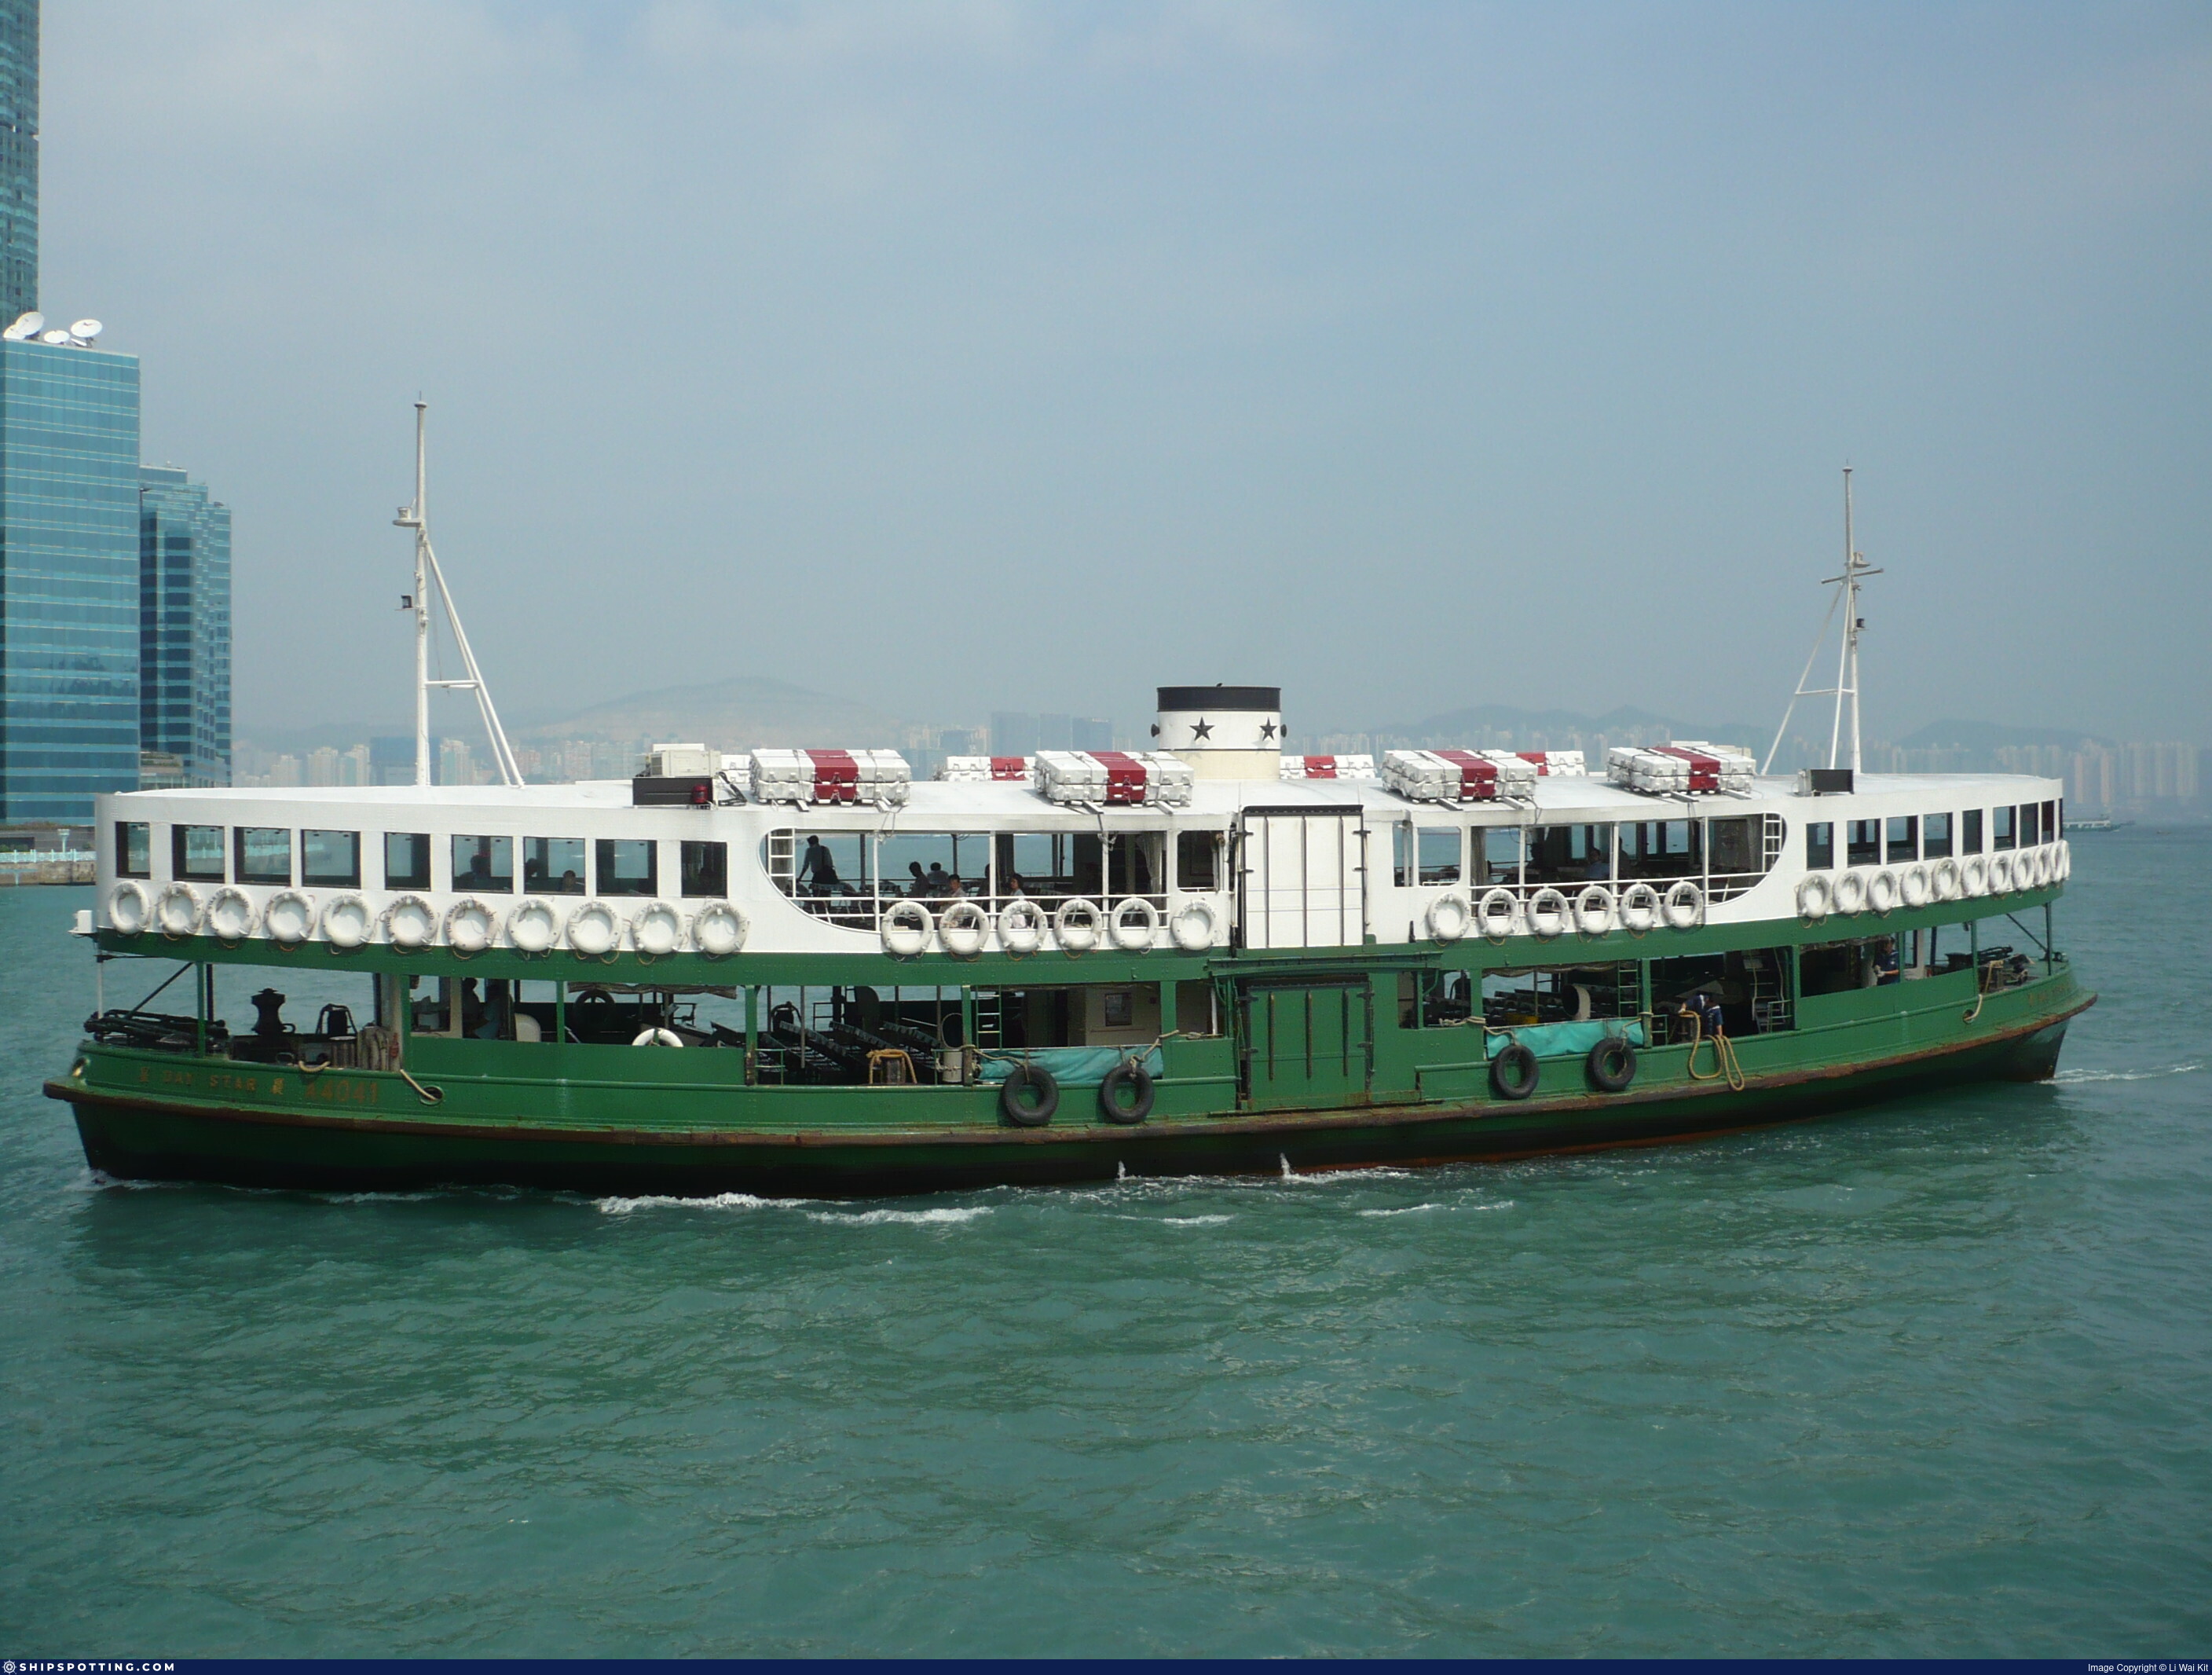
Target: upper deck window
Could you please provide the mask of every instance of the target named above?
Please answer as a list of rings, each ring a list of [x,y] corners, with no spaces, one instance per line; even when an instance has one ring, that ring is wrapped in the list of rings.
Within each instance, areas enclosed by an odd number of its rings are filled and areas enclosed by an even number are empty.
[[[1623,823],[1619,828],[1620,877],[1625,880],[1694,878],[1703,873],[1701,821],[1685,819]]]
[[[115,828],[115,854],[117,873],[123,877],[146,878],[150,876],[150,825],[143,822],[118,822]]]
[[[1760,841],[1764,824],[1760,816],[1715,819],[1708,821],[1709,869],[1714,874],[1735,876],[1756,875],[1763,872]]]
[[[653,839],[596,839],[599,893],[614,896],[652,896],[658,893],[657,844]]]
[[[1922,856],[1924,860],[1937,860],[1950,857],[1954,850],[1953,831],[1953,816],[1948,813],[1927,814],[1923,820]]]
[[[358,832],[307,829],[301,833],[302,883],[313,886],[356,888],[361,884],[360,838]]]
[[[1847,822],[1846,865],[1853,868],[1879,864],[1881,857],[1882,822],[1875,819],[1859,819]]]
[[[1220,833],[1200,831],[1186,831],[1177,834],[1176,887],[1187,891],[1212,891],[1218,888]]]
[[[179,825],[173,826],[173,877],[184,880],[220,882],[225,879],[225,829],[219,825]]]
[[[1834,867],[1834,827],[1832,822],[1808,823],[1806,829],[1806,865],[1809,870],[1828,870]]]
[[[511,893],[514,886],[514,840],[511,837],[493,835],[482,836],[454,834],[452,839],[453,887],[456,891],[475,891],[500,893]]]
[[[946,899],[988,894],[991,838],[985,833],[885,832],[877,841],[877,862],[884,897],[907,896],[924,899]],[[1072,843],[1066,853],[1070,892],[1095,897],[1103,889],[1102,852],[1095,834],[1073,834],[1089,841]],[[841,882],[854,884],[863,894],[867,890],[845,869],[842,852],[831,849]],[[1036,874],[1025,874],[1032,893],[1036,888]],[[807,870],[803,856],[799,872],[804,884]],[[853,834],[863,851],[867,838]],[[860,878],[869,876],[863,855]]]
[[[1537,826],[1531,831],[1528,862],[1528,882],[1539,885],[1565,886],[1606,880],[1611,876],[1613,829],[1610,824]]]
[[[428,889],[431,884],[431,842],[428,833],[387,833],[385,837],[385,882],[386,889]]]
[[[727,844],[719,842],[686,841],[681,844],[682,894],[687,897],[720,898],[727,893]]]
[[[1983,852],[1984,837],[1984,812],[1978,808],[1964,811],[1960,817],[1960,855],[1974,855]]]
[[[1413,827],[1401,824],[1394,827],[1395,880],[1398,886],[1453,885],[1461,880],[1462,833],[1459,827]]]
[[[523,841],[523,876],[526,892],[580,895],[585,892],[586,850],[584,839],[526,838]]]
[[[1917,818],[1910,816],[1891,817],[1887,821],[1886,857],[1888,862],[1911,862],[1919,859],[1918,844]]]
[[[2011,806],[2001,806],[1991,810],[1991,827],[1992,850],[2001,851],[2014,849],[2017,840],[2017,829],[2015,824],[2015,809]]]
[[[1481,827],[1480,850],[1476,875],[1471,881],[1478,886],[1518,884],[1521,880],[1521,870],[1524,858],[1522,827]]]
[[[290,885],[292,881],[292,834],[289,829],[241,827],[234,831],[235,874],[237,882],[265,885]]]

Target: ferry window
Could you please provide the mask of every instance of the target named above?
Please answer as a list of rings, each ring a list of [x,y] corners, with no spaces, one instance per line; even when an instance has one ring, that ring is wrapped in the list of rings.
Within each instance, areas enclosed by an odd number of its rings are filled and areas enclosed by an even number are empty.
[[[1834,830],[1832,822],[1808,823],[1806,829],[1806,865],[1809,870],[1831,870],[1834,865]]]
[[[431,845],[428,833],[387,833],[385,837],[385,883],[387,889],[428,889],[431,885]]]
[[[1461,881],[1462,834],[1458,827],[1420,827],[1418,831],[1419,881],[1425,886],[1451,885]]]
[[[1960,815],[1960,855],[1973,855],[1983,851],[1984,815],[1981,809],[1969,809]]]
[[[360,840],[358,832],[307,829],[301,832],[302,883],[313,886],[356,888],[361,884]]]
[[[1886,858],[1888,862],[1908,862],[1918,859],[1917,817],[1891,817],[1887,821]]]
[[[1951,856],[1953,850],[1952,814],[1945,813],[1929,814],[1923,819],[1922,857],[1928,860],[1938,860]]]
[[[2011,806],[2002,806],[1991,810],[1991,832],[1993,850],[2000,851],[2012,850],[2016,844],[2015,811]]]
[[[1850,821],[1847,825],[1846,866],[1854,867],[1880,864],[1881,856],[1881,822],[1872,819]]]
[[[2046,801],[2041,805],[2041,838],[2045,843],[2055,841],[2059,835],[2056,817],[2057,805],[2052,801]]]
[[[1413,828],[1410,825],[1400,824],[1393,826],[1394,884],[1398,887],[1407,887],[1414,884],[1415,875]]]
[[[1622,879],[1670,879],[1697,876],[1704,871],[1700,852],[1701,821],[1680,820],[1624,823],[1620,828],[1620,869]]]
[[[292,836],[289,829],[240,827],[234,830],[236,880],[240,883],[287,885],[292,884]]]
[[[198,881],[221,881],[226,877],[224,829],[219,825],[178,825],[172,827],[173,875],[175,879]]]
[[[1528,864],[1528,881],[1534,884],[1561,886],[1604,880],[1610,877],[1613,830],[1611,825],[1573,825],[1535,827],[1531,831]]]
[[[457,891],[477,891],[491,892],[511,892],[514,887],[513,840],[512,837],[454,834],[452,839],[453,888]]]
[[[1473,881],[1480,886],[1518,884],[1523,857],[1522,828],[1516,827],[1481,827],[1480,876]]]
[[[1218,888],[1219,834],[1204,831],[1183,831],[1177,835],[1176,858],[1176,887],[1188,891],[1212,891]]]
[[[597,883],[599,894],[615,896],[653,896],[658,892],[657,864],[657,844],[652,840],[596,839]]]
[[[1711,874],[1729,875],[1755,875],[1762,872],[1759,839],[1763,831],[1763,822],[1755,816],[1710,819],[1707,835]]]
[[[686,841],[681,844],[681,890],[684,896],[719,898],[727,894],[727,845],[720,842]]]
[[[927,900],[944,900],[988,894],[990,838],[981,833],[886,832],[877,841],[878,862],[885,897],[901,895]],[[1091,838],[1087,861],[1079,844],[1078,869],[1082,875],[1074,892],[1094,896],[1102,886],[1097,838]],[[1024,876],[1025,888],[1035,883]]]
[[[118,822],[115,828],[115,851],[117,871],[125,877],[145,878],[150,876],[150,825],[141,822]]]
[[[1109,896],[1151,895],[1164,888],[1164,835],[1139,832],[1112,834],[1108,840],[1106,889]]]
[[[1034,897],[1054,892],[1055,881],[1066,874],[1069,866],[1067,834],[1040,832],[1000,833],[996,839],[996,860],[999,891],[1002,895],[1013,893],[1015,882],[1018,879],[1021,892]],[[1188,833],[1184,838],[1207,840],[1212,834]],[[1183,888],[1209,887],[1184,883]]]
[[[523,841],[523,876],[526,892],[581,896],[585,892],[585,841],[580,838],[526,838]]]

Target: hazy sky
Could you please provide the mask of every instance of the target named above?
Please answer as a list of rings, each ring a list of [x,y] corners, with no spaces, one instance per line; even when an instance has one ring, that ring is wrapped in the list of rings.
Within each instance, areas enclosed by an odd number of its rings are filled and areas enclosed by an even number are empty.
[[[1946,715],[2212,740],[2204,646],[2212,622],[2212,8],[2139,6],[869,5],[48,4],[45,42],[43,306],[143,356],[146,457],[186,466],[235,508],[240,729],[406,714],[408,539],[389,520],[410,488],[412,399],[432,402],[434,529],[494,690],[512,713],[746,673],[842,691],[911,719],[957,722],[1007,707],[1144,717],[1159,681],[1279,681],[1295,727],[1371,725],[1480,701],[1776,718],[1809,646],[1841,545],[1838,466],[1857,466],[1860,546],[1887,570],[1869,600],[1868,734],[1880,739]]]

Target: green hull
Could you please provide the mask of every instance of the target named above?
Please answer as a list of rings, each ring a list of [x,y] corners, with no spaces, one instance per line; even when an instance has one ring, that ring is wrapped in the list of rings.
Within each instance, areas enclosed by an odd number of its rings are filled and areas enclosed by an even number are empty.
[[[1968,1081],[2045,1079],[2055,1069],[2067,1020],[2094,1002],[2057,958],[2031,981],[1978,1000],[1972,971],[1802,1001],[1795,1028],[1739,1040],[1743,1086],[1717,1077],[1711,1046],[1649,1048],[1627,1091],[1593,1092],[1579,1057],[1545,1061],[1534,1097],[1509,1101],[1491,1087],[1478,1032],[1389,1026],[1395,1008],[1369,1010],[1364,1040],[1323,1044],[1358,1075],[1316,1063],[1314,1046],[1261,1063],[1249,1038],[1170,1039],[1152,1118],[1134,1127],[1109,1122],[1073,1088],[1049,1127],[1009,1127],[990,1087],[755,1087],[736,1081],[665,1081],[670,1059],[691,1075],[728,1075],[739,1055],[422,1041],[410,1068],[441,1099],[434,1106],[398,1075],[259,1066],[88,1045],[48,1094],[72,1104],[88,1162],[113,1177],[349,1190],[494,1183],[605,1195],[848,1197],[1188,1174],[1232,1174],[1487,1160],[1679,1140],[1814,1118]],[[1337,978],[1370,1007],[1395,990],[1396,971],[1376,969]]]

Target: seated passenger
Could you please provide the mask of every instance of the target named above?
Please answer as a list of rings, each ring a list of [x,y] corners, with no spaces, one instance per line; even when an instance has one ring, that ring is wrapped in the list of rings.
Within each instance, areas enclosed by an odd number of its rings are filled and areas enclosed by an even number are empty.
[[[1028,895],[1024,881],[1018,874],[1009,873],[1002,881],[1001,893],[1009,898],[1021,898]]]
[[[933,861],[924,880],[927,893],[933,898],[940,898],[947,895],[952,880],[940,861]]]

